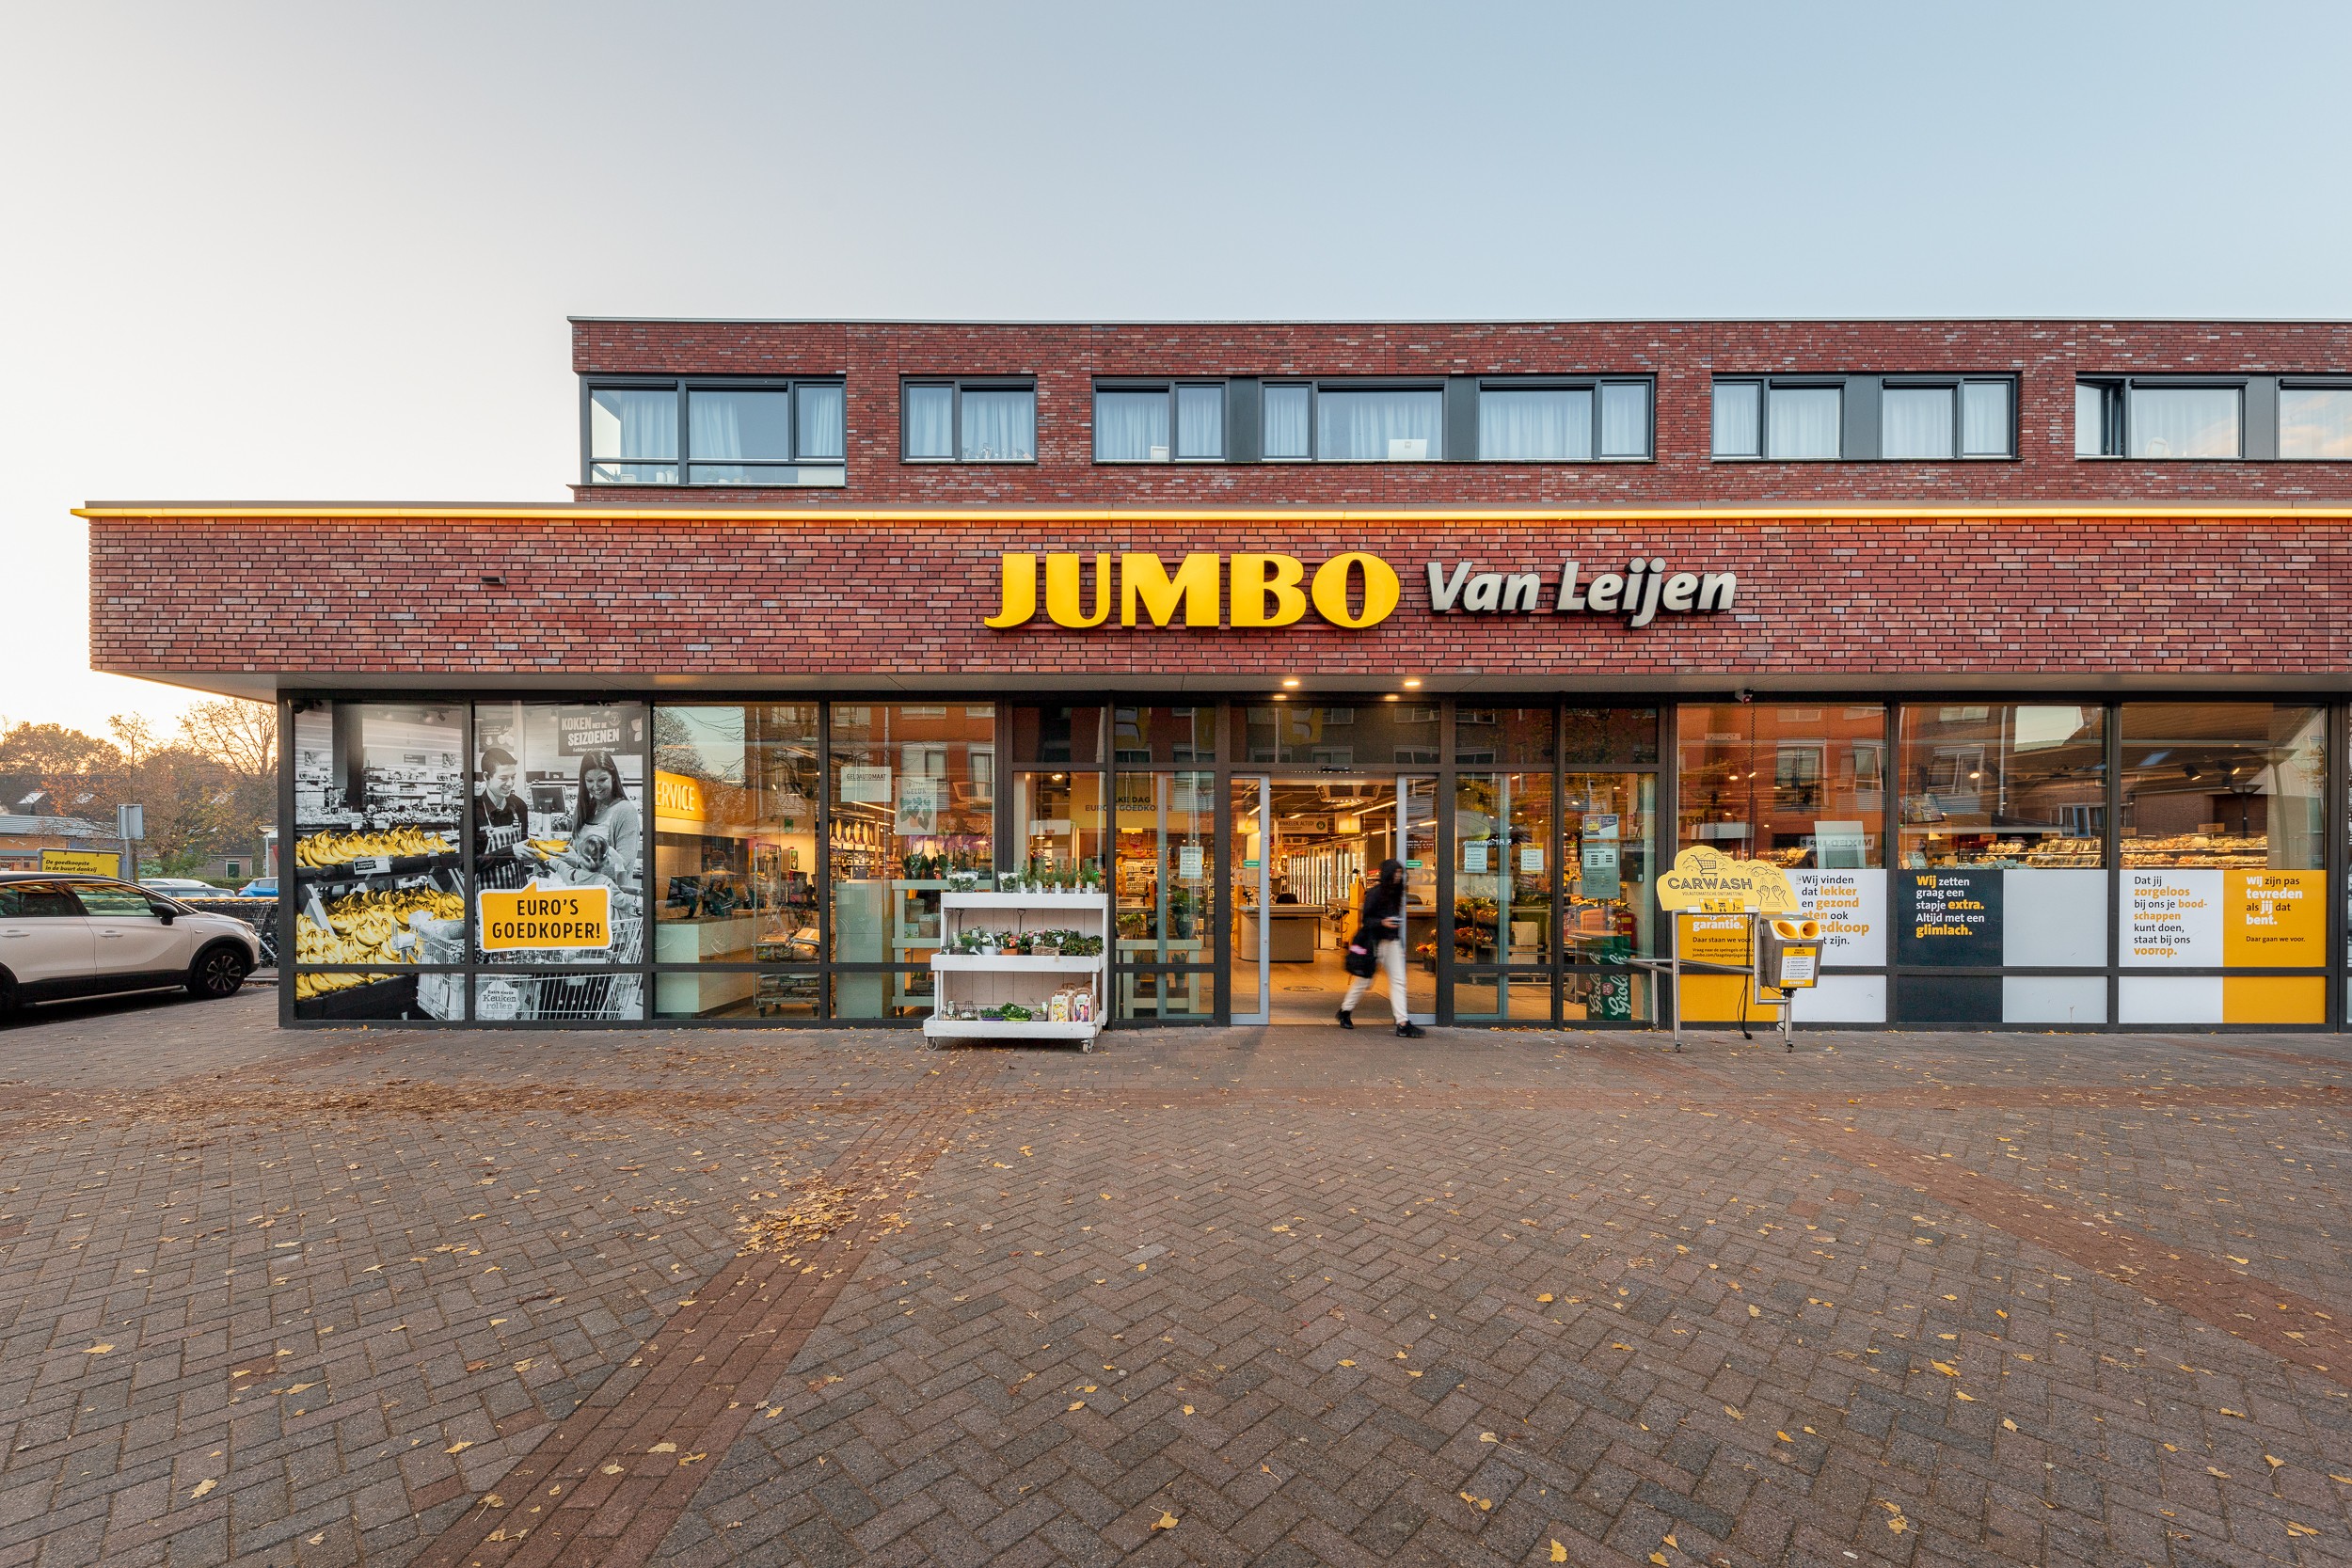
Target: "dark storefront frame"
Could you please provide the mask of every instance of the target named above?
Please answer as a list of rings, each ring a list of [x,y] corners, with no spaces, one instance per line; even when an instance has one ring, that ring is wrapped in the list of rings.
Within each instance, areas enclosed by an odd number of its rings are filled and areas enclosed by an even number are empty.
[[[478,978],[499,972],[490,963],[404,966],[403,973],[456,974],[465,978],[466,1020],[406,1020],[403,1026],[506,1028],[673,1026],[776,1028],[820,1026],[914,1028],[917,1020],[834,1019],[833,980],[837,974],[888,973],[898,965],[837,963],[832,959],[832,717],[834,704],[901,704],[925,697],[978,706],[978,700],[955,693],[724,691],[484,690],[306,691],[287,694],[280,699],[280,735],[291,736],[296,709],[320,703],[449,705],[462,708],[467,788],[463,810],[470,816],[472,774],[476,760],[475,704],[512,701],[537,704],[644,703],[648,718],[639,762],[649,797],[656,771],[653,714],[664,705],[815,702],[820,712],[816,834],[818,847],[819,962],[804,968],[818,979],[816,1016],[797,1019],[694,1019],[660,1016],[653,1010],[660,974],[780,973],[785,966],[759,963],[664,965],[656,961],[650,939],[636,965],[597,967],[591,973],[640,976],[642,1017],[563,1022],[473,1020]],[[1438,803],[1438,910],[1453,908],[1455,782],[1461,773],[1534,772],[1532,768],[1462,766],[1456,759],[1455,717],[1462,707],[1550,707],[1553,717],[1552,802],[1546,863],[1552,866],[1552,938],[1547,965],[1504,965],[1515,973],[1547,973],[1551,984],[1550,1025],[1558,1027],[1565,975],[1594,968],[1570,962],[1559,937],[1565,775],[1599,770],[1652,774],[1656,780],[1654,851],[1657,865],[1670,864],[1679,842],[1677,704],[1629,692],[1610,703],[1585,694],[1482,694],[1472,697],[1415,693],[1412,700],[1439,705],[1440,739],[1436,764],[1336,769],[1333,774],[1383,777],[1402,771],[1435,779]],[[2106,883],[2106,964],[2032,971],[2039,974],[2103,975],[2106,1000],[2105,1022],[2069,1026],[2069,1033],[2123,1033],[2154,1028],[2218,1033],[2342,1031],[2345,1026],[2346,971],[2347,745],[2352,745],[2352,715],[2342,703],[2322,703],[2326,748],[2322,801],[2326,961],[2323,968],[2182,968],[2164,972],[2182,978],[2318,974],[2324,981],[2325,1012],[2319,1024],[2119,1023],[2121,985],[2130,973],[2119,964],[2124,925],[2119,914],[2124,872],[2121,844],[2122,708],[2128,703],[2234,704],[2285,700],[2253,692],[2173,689],[2133,693],[2127,698],[2080,699],[2080,705],[2104,710],[2106,737],[2104,856]],[[1216,782],[1215,876],[1217,911],[1213,963],[1184,965],[1115,963],[1111,990],[1117,996],[1121,974],[1195,971],[1216,975],[1216,1010],[1199,1022],[1222,1024],[1230,1016],[1231,868],[1229,800],[1233,777],[1294,771],[1279,765],[1257,765],[1241,758],[1240,715],[1248,705],[1265,703],[1269,694],[1238,690],[1175,705],[1216,707],[1216,757],[1213,765],[1117,766],[1110,730],[1120,693],[1086,690],[1045,694],[1053,704],[1099,709],[1101,730],[1096,755],[1106,821],[1105,858],[1109,857],[1119,774],[1213,771]],[[1893,882],[1901,842],[1899,776],[1901,710],[1936,705],[2063,701],[2067,692],[2018,692],[1990,688],[1945,691],[1758,693],[1762,703],[1883,704],[1887,779],[1880,828],[1889,885],[1883,918],[1890,926],[1886,962],[1832,972],[1885,976],[1885,1022],[1815,1024],[1815,1028],[1886,1029],[1962,1027],[1980,1031],[2049,1032],[2048,1023],[1906,1024],[1899,1022],[1904,979],[1985,977],[2021,973],[2013,969],[1923,970],[1895,962]],[[1565,711],[1607,706],[1656,709],[1660,715],[1655,764],[1619,762],[1575,764],[1568,759],[1563,722]],[[1040,705],[1036,695],[1022,703],[986,699],[995,709],[994,845],[1011,843],[1012,780],[1041,761],[1011,752],[1011,709]],[[290,890],[300,886],[292,860],[295,798],[294,748],[281,747],[279,805]],[[1453,1024],[1456,970],[1490,967],[1457,965],[1453,942],[1442,934],[1437,943],[1438,1022]],[[469,821],[458,830],[467,924],[465,953],[474,954],[474,843]],[[296,1019],[291,972],[278,990],[281,1026],[337,1027],[362,1019]],[[279,901],[279,952],[295,954],[294,917],[298,896]],[[1571,1028],[1645,1028],[1650,993],[1645,989],[1632,1024],[1579,1021]],[[381,973],[386,965],[296,965],[304,973]],[[1675,939],[1673,921],[1659,920],[1658,956],[1664,957]],[[1136,694],[1124,705],[1167,705],[1171,693]],[[1476,1027],[1535,1027],[1539,1021],[1481,1021]],[[1729,691],[1692,697],[1712,704],[1735,700]],[[1315,692],[1284,692],[1287,701],[1313,703]],[[647,862],[652,854],[653,816],[645,820]],[[1155,1026],[1184,1026],[1174,1021],[1153,1020]],[[1090,769],[1062,762],[1073,772]]]

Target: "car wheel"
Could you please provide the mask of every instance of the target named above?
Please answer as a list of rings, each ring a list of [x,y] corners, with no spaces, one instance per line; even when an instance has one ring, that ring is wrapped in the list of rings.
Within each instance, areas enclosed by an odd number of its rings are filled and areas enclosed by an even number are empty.
[[[5,972],[0,972],[0,1019],[14,1014],[22,1005],[22,998],[15,981]]]
[[[192,968],[187,985],[190,994],[200,999],[225,998],[235,994],[241,988],[251,967],[246,956],[231,945],[222,944],[208,949],[199,955]]]

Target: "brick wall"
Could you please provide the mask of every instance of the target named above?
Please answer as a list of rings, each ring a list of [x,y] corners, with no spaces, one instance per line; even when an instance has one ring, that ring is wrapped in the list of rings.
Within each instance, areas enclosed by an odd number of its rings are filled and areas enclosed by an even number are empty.
[[[851,503],[1696,505],[1885,503],[1897,507],[2144,501],[2206,503],[2352,499],[2352,464],[2079,461],[2074,455],[2074,391],[2077,373],[2352,374],[2352,324],[1982,322],[1005,325],[1001,325],[575,322],[573,365],[580,373],[847,374],[849,404],[848,490],[697,493],[818,508]],[[1658,379],[1657,462],[1633,464],[1097,466],[1091,458],[1091,385],[1097,375],[1413,375],[1642,372]],[[1716,463],[1709,460],[1710,379],[1718,373],[2005,373],[2020,377],[2019,455],[2015,462]],[[898,458],[898,378],[940,374],[1032,374],[1038,379],[1040,462],[1022,466],[904,465]],[[678,491],[580,486],[582,499],[675,500]]]
[[[93,667],[203,684],[358,676],[485,682],[512,673],[542,684],[779,676],[845,685],[877,674],[945,681],[1101,685],[1184,675],[1479,675],[1544,686],[1778,683],[1808,672],[1866,685],[2108,676],[2265,684],[2352,672],[2352,521],[2315,518],[1708,521],[1466,525],[1399,517],[1321,529],[1235,521],[861,524],[818,516],[774,523],[712,515],[664,520],[173,517],[95,517],[90,524]],[[990,629],[1001,550],[1156,551],[1279,549],[1315,561],[1352,547],[1382,554],[1406,579],[1403,605],[1376,628],[1251,631]],[[1433,616],[1421,563],[1433,557],[1554,571],[1563,555],[1619,568],[1635,550],[1683,569],[1737,571],[1740,603],[1733,615],[1665,617],[1638,633],[1597,616]],[[232,577],[189,570],[189,562],[236,562]]]

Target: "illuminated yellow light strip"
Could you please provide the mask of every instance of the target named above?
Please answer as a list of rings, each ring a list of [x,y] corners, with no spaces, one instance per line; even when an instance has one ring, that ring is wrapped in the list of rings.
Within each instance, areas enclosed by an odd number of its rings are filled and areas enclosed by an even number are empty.
[[[1886,525],[1923,521],[2031,519],[2054,522],[2125,519],[2169,521],[2240,518],[2352,520],[2352,505],[2148,506],[2144,505],[1955,507],[1644,508],[1628,510],[1469,508],[1431,509],[1292,507],[1219,510],[1190,508],[891,508],[714,509],[578,505],[384,506],[273,506],[163,504],[91,505],[72,510],[85,519],[533,520],[595,522],[754,523],[990,528],[1012,524],[1195,524],[1271,523],[1299,526],[1358,524],[1446,527],[1530,524],[1860,522]]]

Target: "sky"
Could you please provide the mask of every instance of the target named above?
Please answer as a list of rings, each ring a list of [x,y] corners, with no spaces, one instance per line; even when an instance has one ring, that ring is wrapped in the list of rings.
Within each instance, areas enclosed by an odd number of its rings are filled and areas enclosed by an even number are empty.
[[[2033,316],[2352,317],[2352,170],[2337,103],[2352,46],[2352,6],[2265,4],[1673,5],[956,5],[107,4],[0,0],[1,293],[0,460],[0,718],[103,728],[108,714],[138,710],[167,728],[193,694],[87,669],[87,532],[69,509],[88,499],[563,500],[579,464],[566,315],[1085,319]],[[182,568],[233,583],[241,562],[198,555]]]

